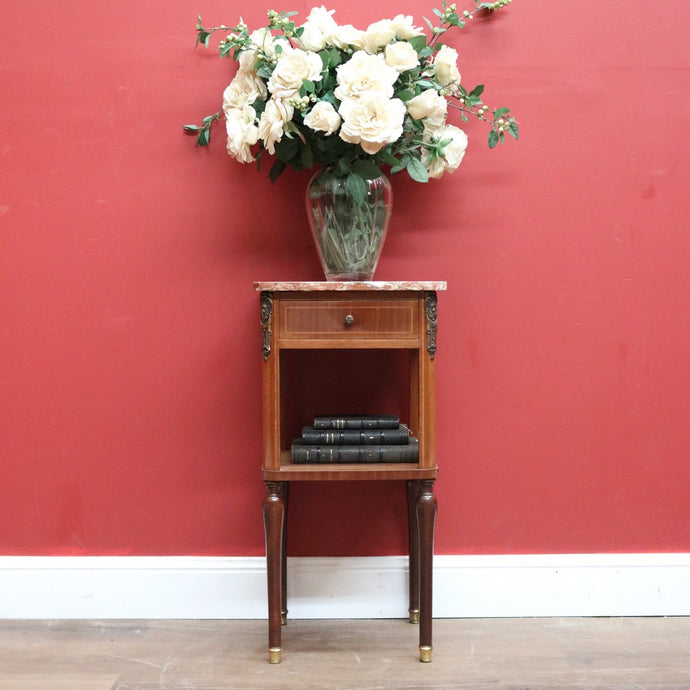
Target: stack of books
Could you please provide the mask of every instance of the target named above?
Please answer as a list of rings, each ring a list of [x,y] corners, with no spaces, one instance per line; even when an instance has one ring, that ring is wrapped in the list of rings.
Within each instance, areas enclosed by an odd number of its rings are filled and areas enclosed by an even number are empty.
[[[341,416],[315,417],[312,426],[303,427],[300,437],[292,442],[292,462],[300,464],[414,462],[419,461],[419,444],[418,439],[410,435],[410,429],[402,423],[396,415],[362,415],[360,416]]]

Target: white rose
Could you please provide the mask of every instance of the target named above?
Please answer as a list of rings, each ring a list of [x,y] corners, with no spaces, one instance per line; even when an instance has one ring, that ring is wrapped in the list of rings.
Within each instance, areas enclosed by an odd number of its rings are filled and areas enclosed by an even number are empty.
[[[412,69],[418,66],[419,62],[419,58],[417,53],[414,49],[411,44],[406,41],[398,41],[388,45],[385,50],[384,57],[386,64],[395,68],[397,72],[401,72]]]
[[[391,27],[398,39],[408,40],[413,37],[421,35],[424,33],[422,29],[413,25],[413,20],[412,16],[405,16],[399,13],[391,22]]]
[[[257,58],[256,49],[252,48],[247,48],[240,53],[238,59],[240,72],[245,72],[254,71]]]
[[[232,156],[240,162],[245,163],[252,162],[254,159],[250,149],[251,145],[256,144],[258,139],[258,128],[254,123],[256,115],[254,110],[250,105],[243,108],[234,108],[225,110],[227,138],[227,148],[228,154]]]
[[[364,44],[364,49],[367,53],[374,54],[382,47],[392,42],[396,36],[396,32],[392,25],[392,21],[383,19],[372,24],[366,29],[363,36]]]
[[[434,133],[434,138],[438,141],[446,139],[452,140],[445,147],[443,156],[439,158],[431,156],[431,152],[426,151],[422,158],[422,161],[426,167],[430,178],[440,178],[444,172],[452,173],[458,168],[462,160],[466,150],[468,142],[467,136],[463,131],[456,127],[451,125],[447,125]]]
[[[301,45],[306,49],[310,51],[320,51],[325,47],[326,43],[325,37],[322,31],[316,26],[307,22],[302,27],[304,30],[300,40]]]
[[[356,51],[349,60],[336,68],[338,86],[334,91],[335,96],[341,101],[356,98],[366,93],[376,92],[387,98],[393,97],[393,85],[399,76],[396,68],[387,66],[382,55],[370,55],[363,51]]]
[[[438,81],[442,86],[455,85],[459,84],[461,77],[457,65],[458,54],[456,50],[444,44],[436,54],[433,65],[435,75]]]
[[[325,37],[327,44],[333,45],[344,50],[350,47],[354,47],[359,50],[364,49],[364,32],[350,24],[345,25],[337,25],[333,31]]]
[[[435,89],[427,89],[407,102],[407,111],[413,119],[419,120],[424,119],[426,125],[435,125],[440,126],[444,124],[447,111],[448,104],[445,98],[438,93]]]
[[[340,127],[341,121],[341,117],[335,109],[332,104],[326,101],[318,101],[304,119],[304,122],[307,126],[316,131],[322,131],[327,135],[331,135]]]
[[[265,148],[271,154],[275,153],[275,144],[281,140],[284,133],[285,124],[291,120],[294,114],[294,107],[288,103],[287,99],[281,99],[271,98],[266,104],[265,109],[260,118],[258,129],[258,135],[263,142]]]
[[[268,89],[272,95],[278,98],[291,98],[297,95],[304,80],[320,81],[323,64],[318,54],[311,52],[291,48],[281,53],[274,70],[268,82]]]
[[[247,105],[251,105],[258,99],[265,99],[267,95],[265,84],[254,72],[238,71],[234,78],[225,90],[223,96],[223,108],[226,112],[228,109],[243,108]]]
[[[314,51],[322,50],[326,44],[326,38],[332,34],[338,26],[332,16],[335,10],[327,10],[324,6],[312,8],[305,22],[302,26],[304,30],[300,39],[301,43],[307,50]]]
[[[368,93],[359,98],[344,101],[338,110],[344,120],[340,132],[340,137],[347,142],[360,145],[365,152],[371,155],[376,153],[388,144],[394,142],[402,136],[403,130],[403,122],[406,111],[404,103],[398,99],[389,99],[379,93]]]

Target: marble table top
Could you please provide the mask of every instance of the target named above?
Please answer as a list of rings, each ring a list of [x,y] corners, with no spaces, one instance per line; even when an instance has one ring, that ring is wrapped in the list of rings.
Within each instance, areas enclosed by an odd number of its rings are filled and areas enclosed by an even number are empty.
[[[256,291],[316,291],[416,291],[441,291],[447,289],[447,283],[443,281],[287,281],[261,281],[253,283]]]

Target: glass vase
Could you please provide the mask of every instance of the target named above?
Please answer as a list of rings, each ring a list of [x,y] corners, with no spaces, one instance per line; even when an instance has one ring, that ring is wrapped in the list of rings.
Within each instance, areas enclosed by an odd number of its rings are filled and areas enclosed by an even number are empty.
[[[311,179],[306,190],[306,208],[312,234],[326,278],[330,281],[372,281],[386,235],[392,207],[392,188],[388,179],[384,176],[364,180],[365,191],[363,200],[355,199],[349,186],[347,176],[341,176],[328,169],[321,169]]]

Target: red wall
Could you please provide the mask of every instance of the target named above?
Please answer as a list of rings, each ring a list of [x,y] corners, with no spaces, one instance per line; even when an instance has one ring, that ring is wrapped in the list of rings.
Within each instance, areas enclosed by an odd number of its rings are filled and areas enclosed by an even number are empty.
[[[196,149],[180,127],[216,110],[233,64],[192,46],[197,11],[210,23],[263,24],[264,7],[225,0],[125,0],[115,3],[25,1],[2,4],[0,144],[0,554],[261,554],[260,358],[256,280],[322,278],[305,224],[301,199],[308,174],[288,174],[272,187],[265,175],[226,157],[220,128],[211,149]],[[447,279],[450,289],[440,296],[437,408],[439,459],[437,553],[690,551],[690,384],[688,93],[690,10],[686,2],[545,2],[517,0],[507,10],[455,37],[466,85],[487,81],[487,102],[512,106],[521,124],[521,141],[489,152],[480,126],[469,123],[470,148],[459,172],[423,187],[397,175],[395,215],[377,279]],[[404,494],[399,486],[296,486],[292,493],[291,548],[296,555],[404,553]],[[334,1],[338,20],[361,25],[400,12],[431,16],[432,3]],[[304,15],[311,2],[291,5]]]

